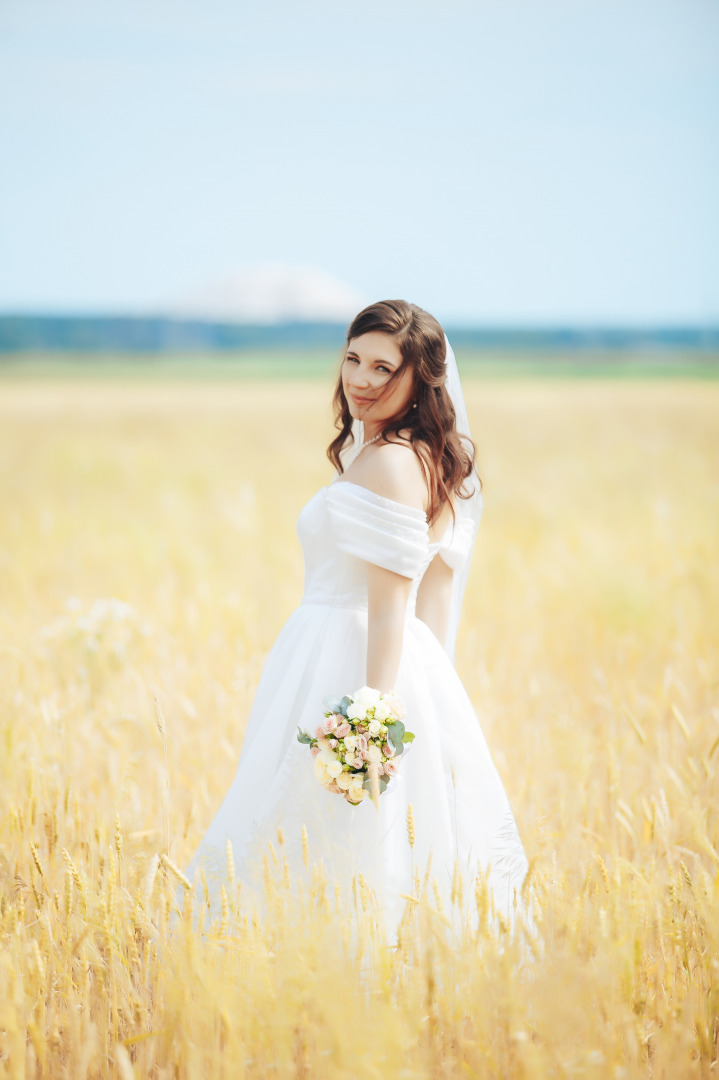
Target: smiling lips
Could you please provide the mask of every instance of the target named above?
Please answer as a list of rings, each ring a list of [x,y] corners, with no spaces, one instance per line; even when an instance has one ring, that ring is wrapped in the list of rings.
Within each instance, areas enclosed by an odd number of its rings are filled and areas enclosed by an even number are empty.
[[[361,397],[351,392],[350,391],[350,395],[354,403],[358,405],[363,405],[371,403],[374,399],[371,398]]]

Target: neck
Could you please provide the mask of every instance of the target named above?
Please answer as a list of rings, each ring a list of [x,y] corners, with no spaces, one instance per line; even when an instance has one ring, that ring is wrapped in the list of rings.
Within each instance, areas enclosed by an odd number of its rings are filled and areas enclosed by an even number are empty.
[[[382,422],[369,421],[364,423],[363,428],[363,441],[366,443],[380,434],[383,428]]]

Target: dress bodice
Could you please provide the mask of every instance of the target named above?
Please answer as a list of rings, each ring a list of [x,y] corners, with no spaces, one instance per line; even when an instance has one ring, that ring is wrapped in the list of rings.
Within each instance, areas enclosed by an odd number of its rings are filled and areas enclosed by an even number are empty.
[[[367,605],[367,562],[373,563],[410,579],[412,583],[407,609],[409,615],[414,612],[419,585],[432,559],[438,553],[453,570],[461,568],[471,551],[472,530],[463,528],[463,521],[451,522],[440,541],[430,541],[426,514],[422,510],[394,501],[350,481],[337,481],[322,489],[306,504],[299,517],[297,527],[305,562],[305,589],[303,602],[364,609]]]

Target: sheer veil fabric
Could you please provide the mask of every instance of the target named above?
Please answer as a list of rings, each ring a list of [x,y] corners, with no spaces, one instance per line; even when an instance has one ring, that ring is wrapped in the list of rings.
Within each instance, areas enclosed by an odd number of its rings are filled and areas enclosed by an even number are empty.
[[[283,626],[265,663],[249,718],[235,779],[187,869],[199,908],[209,896],[211,916],[220,913],[222,888],[227,886],[227,849],[231,846],[237,880],[242,882],[242,896],[263,896],[262,860],[280,832],[283,838],[282,854],[294,879],[306,877],[303,829],[308,840],[310,861],[320,861],[347,899],[360,872],[379,902],[391,937],[414,886],[415,869],[430,866],[446,910],[450,909],[456,867],[470,884],[479,872],[486,877],[497,911],[511,922],[528,865],[508,799],[471,702],[455,670],[452,659],[473,545],[483,506],[477,475],[469,499],[457,499],[455,523],[439,541],[430,541],[426,514],[340,477],[317,492],[302,509],[296,526],[306,566],[303,600]],[[415,740],[379,803],[379,814],[369,799],[355,807],[318,784],[308,748],[296,742],[297,727],[313,732],[321,720],[324,697],[348,694],[365,684],[368,630],[367,563],[383,566],[411,580],[396,691],[406,706],[408,728],[415,733]],[[441,643],[414,610],[422,575],[436,556],[453,570],[451,617],[446,639]],[[471,434],[454,353],[447,342],[447,387],[454,405],[460,436]],[[407,838],[407,814],[412,805],[417,837],[412,851]],[[362,445],[362,426],[353,425],[354,449]]]
[[[456,517],[454,527],[461,537],[461,541],[457,546],[463,551],[463,558],[453,566],[453,581],[448,630],[444,646],[448,654],[453,660],[463,600],[469,574],[472,552],[483,510],[483,502],[480,480],[475,468],[468,482],[471,493],[467,499],[456,499],[455,511]],[[446,387],[455,411],[457,430],[460,436],[471,437],[468,417],[457,364],[453,349],[445,334],[446,350]]]

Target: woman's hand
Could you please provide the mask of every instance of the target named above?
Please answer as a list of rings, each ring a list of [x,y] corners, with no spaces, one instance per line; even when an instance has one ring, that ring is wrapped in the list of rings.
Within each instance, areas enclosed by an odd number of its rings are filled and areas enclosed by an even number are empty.
[[[368,564],[367,576],[368,596],[368,632],[366,684],[386,692],[395,688],[402,649],[405,614],[412,583],[410,579],[373,564]]]

